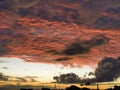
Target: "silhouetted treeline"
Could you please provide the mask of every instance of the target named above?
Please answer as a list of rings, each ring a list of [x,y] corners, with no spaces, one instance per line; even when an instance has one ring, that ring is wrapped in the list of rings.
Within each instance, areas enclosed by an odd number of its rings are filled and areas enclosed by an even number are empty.
[[[115,85],[114,88],[109,88],[105,90],[120,90],[120,86]]]
[[[83,87],[85,88],[80,88],[76,86],[72,85],[72,86],[66,88],[65,90],[94,90],[89,88]],[[120,86],[115,85],[114,88],[109,88],[104,90],[120,90]],[[99,88],[95,88],[97,89],[93,89],[96,90],[101,90]]]
[[[65,89],[51,88],[44,87],[42,88],[37,89],[33,88],[22,88],[19,90],[102,90],[98,87],[95,89],[93,89],[85,87],[81,88],[77,86],[73,85],[69,86],[71,87],[66,87]],[[120,90],[120,86],[115,85],[113,88],[108,88],[104,90]],[[1,88],[0,90],[2,90]]]
[[[53,89],[47,88],[35,89],[30,89],[22,88],[19,90],[66,90],[64,89]]]
[[[89,88],[85,88],[84,86],[84,88],[80,88],[74,85],[70,85],[72,86],[65,88],[67,89],[53,89],[47,88],[35,89],[30,89],[32,88],[28,89],[22,88],[19,90],[91,90]]]
[[[50,88],[46,88],[38,89],[33,89],[29,88],[31,89],[22,88],[19,90],[50,90]]]
[[[85,88],[84,86],[84,88],[80,88],[76,86],[72,85],[72,86],[66,88],[65,90],[91,90],[89,88]]]

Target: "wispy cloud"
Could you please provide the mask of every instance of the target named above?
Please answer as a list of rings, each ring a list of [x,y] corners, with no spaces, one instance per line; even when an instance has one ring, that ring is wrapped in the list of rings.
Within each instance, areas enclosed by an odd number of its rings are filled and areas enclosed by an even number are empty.
[[[4,69],[9,69],[6,67],[1,67]]]
[[[36,82],[37,80],[35,79],[39,77],[35,76],[28,76],[18,77],[5,75],[2,73],[0,73],[0,80],[3,81],[9,81],[22,82]]]

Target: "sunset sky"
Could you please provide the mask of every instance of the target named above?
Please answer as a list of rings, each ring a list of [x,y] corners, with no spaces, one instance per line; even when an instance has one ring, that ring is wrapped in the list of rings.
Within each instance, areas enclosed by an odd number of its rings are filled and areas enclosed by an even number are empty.
[[[47,82],[51,82],[53,81],[53,77],[60,74],[65,73],[71,73],[71,72],[75,73],[80,76],[84,78],[85,73],[88,72],[88,73],[92,71],[94,71],[94,69],[88,66],[85,66],[72,68],[68,66],[69,67],[65,67],[61,65],[52,64],[38,63],[29,63],[31,62],[27,63],[22,60],[23,59],[13,58],[0,58],[0,63],[1,61],[0,66],[1,66],[0,71],[4,73],[5,75],[17,77],[17,76],[21,77],[30,76],[34,76],[38,77],[37,80],[43,83]]]
[[[54,76],[58,76],[62,74],[73,73],[77,75],[81,78],[87,78],[90,72],[95,73],[95,77],[96,81],[102,81],[100,82],[108,81],[112,81],[120,76],[120,61],[119,63],[120,57],[120,0],[0,0],[0,76],[1,74],[0,80],[5,80],[6,75],[10,78],[15,78],[23,80],[25,78],[33,80],[35,79],[41,82],[52,82]],[[110,75],[111,71],[112,73],[108,78],[107,76],[108,72]],[[103,75],[105,77],[100,77]],[[117,72],[117,74],[114,73]]]

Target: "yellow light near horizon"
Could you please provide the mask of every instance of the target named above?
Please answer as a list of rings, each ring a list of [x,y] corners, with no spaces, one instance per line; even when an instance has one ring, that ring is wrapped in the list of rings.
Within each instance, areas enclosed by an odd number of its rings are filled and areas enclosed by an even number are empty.
[[[0,81],[0,87],[2,87],[4,85],[14,85],[20,87],[27,85],[29,85],[31,87],[47,87],[54,88],[65,89],[67,87],[71,87],[69,86],[74,85],[81,88],[86,87],[92,89],[97,89],[97,85],[89,85],[85,86],[87,85],[80,86],[80,84],[68,84],[54,83],[43,83],[37,82],[31,83],[23,82],[19,82],[19,84],[16,82],[11,82],[7,81],[9,82],[4,81]],[[113,84],[98,83],[100,84],[98,86],[100,90],[106,90],[104,89],[112,87],[116,84],[111,85]]]

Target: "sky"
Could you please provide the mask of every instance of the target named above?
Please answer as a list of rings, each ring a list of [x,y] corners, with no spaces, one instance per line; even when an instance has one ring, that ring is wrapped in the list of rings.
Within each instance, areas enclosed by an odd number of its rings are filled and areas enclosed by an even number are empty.
[[[120,68],[119,62],[120,50],[120,0],[0,0],[0,74],[2,73],[5,75],[17,77],[35,76],[39,78],[34,78],[42,82],[52,82],[54,76],[59,76],[60,74],[71,73],[71,72],[76,74],[80,77],[84,77],[86,73],[97,71],[97,78],[100,82],[102,74],[106,76],[107,80],[105,81],[110,81],[119,76],[120,70],[115,67]],[[113,69],[118,71],[113,72],[113,77],[110,75],[108,75],[112,77],[107,78],[108,70],[110,74],[112,70]],[[118,72],[116,76],[115,72]],[[106,68],[104,72],[104,67]],[[104,81],[104,78],[101,80]]]
[[[24,62],[24,60],[23,59],[15,58],[5,58],[1,57],[0,60],[1,64],[0,62],[0,71],[4,73],[5,75],[17,77],[17,76],[21,77],[30,76],[34,76],[38,77],[37,80],[41,82],[50,82],[54,81],[53,78],[53,77],[63,73],[65,74],[66,73],[71,73],[71,72],[76,74],[80,76],[80,77],[84,77],[84,76],[86,72],[88,73],[92,71],[93,73],[94,69],[88,66],[77,67],[73,68],[69,66],[67,67],[63,67],[63,66],[59,64],[60,65],[50,64],[40,63],[36,63]],[[6,69],[2,67],[6,67],[8,69]]]

